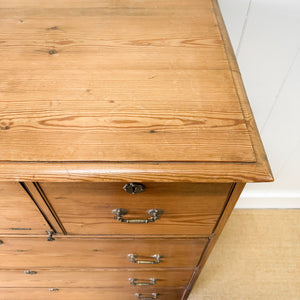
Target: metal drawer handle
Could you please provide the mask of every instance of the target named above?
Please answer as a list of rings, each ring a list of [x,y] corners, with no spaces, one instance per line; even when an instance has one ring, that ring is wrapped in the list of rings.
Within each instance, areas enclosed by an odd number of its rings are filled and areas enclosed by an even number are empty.
[[[143,296],[142,294],[136,293],[135,295],[137,299],[158,299],[158,294],[156,293],[152,293],[151,295],[153,296]]]
[[[129,260],[130,261],[133,263],[142,264],[159,264],[161,261],[162,256],[160,254],[156,254],[150,257],[155,259],[153,260],[137,260],[138,255],[136,254],[128,254]]]
[[[150,277],[149,282],[143,282],[145,281],[140,282],[136,282],[139,280],[134,278],[129,278],[130,284],[134,285],[135,286],[151,286],[156,284],[156,280],[155,278],[151,278]]]
[[[38,273],[35,271],[27,270],[23,272],[25,273],[23,274],[34,275]]]
[[[163,214],[163,211],[159,209],[150,209],[148,212],[148,213],[151,217],[147,219],[124,219],[123,216],[127,214],[128,211],[126,209],[120,208],[116,208],[118,209],[115,209],[111,212],[115,215],[114,218],[121,222],[130,223],[149,223],[154,222],[159,219],[160,219],[160,215]]]

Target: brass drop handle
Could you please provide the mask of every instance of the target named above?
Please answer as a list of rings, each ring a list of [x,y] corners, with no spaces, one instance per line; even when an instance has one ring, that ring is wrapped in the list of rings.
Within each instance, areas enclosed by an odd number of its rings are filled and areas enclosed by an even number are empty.
[[[146,219],[126,219],[122,217],[128,213],[129,212],[125,209],[121,208],[117,208],[112,211],[113,214],[115,215],[114,218],[121,222],[128,223],[133,223],[137,224],[137,223],[141,224],[142,223],[146,224],[149,223],[154,222],[159,219],[160,219],[160,215],[163,214],[163,211],[159,209],[151,209],[147,212],[150,216],[150,218]]]
[[[155,278],[151,278],[150,277],[149,282],[143,282],[145,281],[140,282],[136,282],[140,280],[133,278],[129,278],[130,284],[131,284],[135,286],[151,286],[156,284],[156,280]]]
[[[149,299],[158,299],[158,294],[156,293],[152,293],[151,295],[153,296],[144,296],[141,294],[140,293],[136,293],[135,295],[137,299],[146,299],[144,300]]]
[[[159,254],[154,254],[151,258],[150,260],[139,260],[137,259],[138,255],[136,254],[128,254],[129,260],[130,261],[133,263],[140,264],[159,264],[161,261],[162,256]]]

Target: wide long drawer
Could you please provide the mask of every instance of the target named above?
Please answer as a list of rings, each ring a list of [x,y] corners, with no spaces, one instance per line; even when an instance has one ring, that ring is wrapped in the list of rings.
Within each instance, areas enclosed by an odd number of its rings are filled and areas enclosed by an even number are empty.
[[[180,240],[170,239],[87,239],[56,237],[54,241],[50,242],[43,238],[24,238],[0,237],[2,244],[0,244],[0,253],[1,269],[21,268],[30,269],[46,267],[103,268],[116,268],[120,267],[131,268],[149,268],[172,267],[180,267],[193,268],[198,262],[207,243],[207,239],[184,239]]]
[[[0,288],[0,299],[7,300],[48,300],[96,300],[123,300],[146,299],[171,300],[181,300],[184,290],[182,289],[154,289],[147,293],[125,289],[92,288],[63,288],[59,289],[54,287],[52,288]]]
[[[146,270],[136,269],[130,269],[126,270],[120,269],[79,269],[47,269],[36,268],[32,269],[18,269],[0,270],[0,287],[22,287],[26,288],[31,287],[46,287],[50,288],[54,286],[59,288],[72,287],[99,287],[106,288],[110,287],[115,288],[128,288],[135,289],[139,287],[142,287],[147,290],[159,287],[170,287],[182,288],[186,287],[193,273],[193,269],[175,269],[171,268]]]
[[[209,235],[213,230],[223,210],[231,188],[231,184],[219,183],[144,183],[145,190],[141,192],[142,188],[128,188],[126,193],[123,188],[124,183],[40,183],[44,195],[48,200],[65,228],[68,234],[148,234]],[[158,213],[155,218],[155,209]],[[135,194],[129,192],[140,192]]]

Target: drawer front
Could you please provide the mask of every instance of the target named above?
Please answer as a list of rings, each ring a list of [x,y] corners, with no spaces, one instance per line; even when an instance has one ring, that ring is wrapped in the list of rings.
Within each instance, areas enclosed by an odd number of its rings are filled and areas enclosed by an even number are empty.
[[[0,234],[45,234],[45,231],[50,229],[47,223],[33,201],[22,187],[18,182],[0,182]]]
[[[173,268],[164,269],[140,270],[136,269],[122,270],[99,269],[97,270],[72,270],[50,269],[44,269],[37,268],[28,270],[24,269],[12,270],[0,270],[0,287],[25,287],[23,288],[34,287],[81,287],[126,288],[136,289],[137,288],[142,288],[147,290],[162,287],[170,287],[182,288],[186,287],[193,273],[193,269],[185,269],[173,270]]]
[[[198,262],[207,242],[207,239],[187,239],[183,240],[165,239],[120,239],[116,240],[104,239],[87,239],[65,238],[55,237],[55,241],[50,242],[43,238],[16,238],[0,237],[2,244],[0,244],[0,253],[1,269],[21,268],[30,270],[35,268],[52,267],[97,268],[114,268],[118,267],[133,268],[142,268],[179,267],[193,268]]]
[[[145,234],[210,235],[224,207],[232,184],[170,183],[144,183],[145,191],[135,194],[131,194],[123,190],[124,183],[40,183],[41,187],[61,221],[68,234]],[[150,209],[158,209],[160,219],[154,221],[153,215],[149,214]],[[116,209],[124,209],[119,216],[119,220],[113,218],[119,215],[112,213]],[[147,219],[151,221],[148,223],[137,223]],[[136,223],[127,223],[126,219]]]
[[[54,287],[49,290],[49,288],[0,288],[1,299],[6,300],[48,300],[46,299],[55,300],[103,300],[122,300],[151,299],[151,298],[155,299],[155,294],[157,294],[156,299],[159,300],[181,300],[184,290],[182,289],[154,289],[149,292],[126,290],[119,289],[93,288],[56,288]]]

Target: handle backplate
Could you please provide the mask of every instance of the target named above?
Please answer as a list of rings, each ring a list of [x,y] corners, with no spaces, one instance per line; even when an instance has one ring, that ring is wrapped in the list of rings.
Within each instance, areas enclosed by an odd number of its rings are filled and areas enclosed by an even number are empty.
[[[123,186],[123,188],[127,193],[134,194],[140,193],[144,191],[145,190],[145,186],[144,185],[140,183],[136,183],[132,182],[133,183],[128,183]]]
[[[30,275],[34,275],[38,273],[36,271],[26,270],[25,269],[24,274]]]

